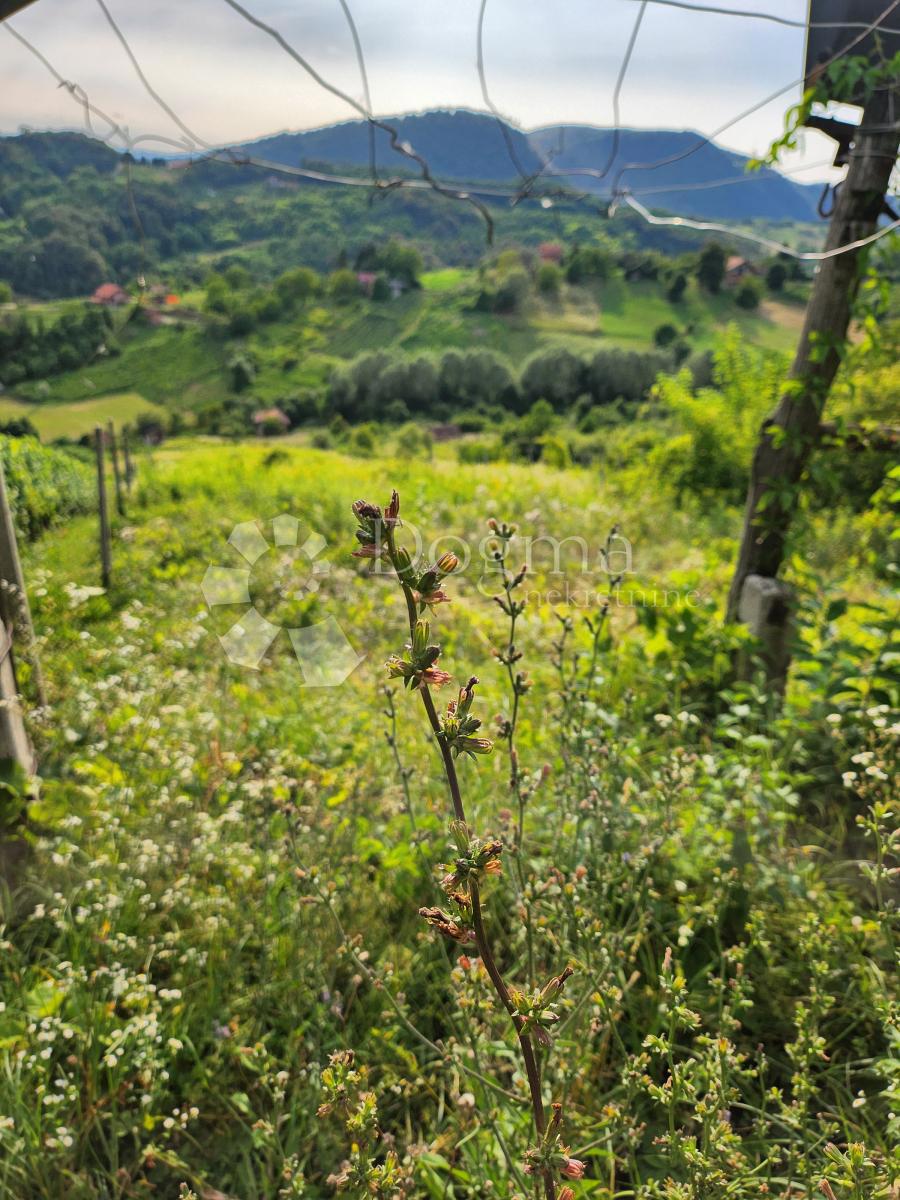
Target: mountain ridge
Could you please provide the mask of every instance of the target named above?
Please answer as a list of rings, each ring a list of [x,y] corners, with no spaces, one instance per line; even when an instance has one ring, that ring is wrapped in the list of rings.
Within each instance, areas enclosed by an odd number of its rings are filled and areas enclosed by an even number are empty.
[[[620,169],[627,163],[674,159],[651,170],[629,169],[624,180],[636,195],[648,194],[650,206],[687,216],[798,221],[815,220],[819,186],[798,183],[767,167],[747,177],[749,157],[711,142],[692,130],[620,128],[619,144],[606,181],[572,173],[574,169],[608,161],[615,130],[583,123],[544,126],[526,131],[490,115],[467,109],[440,109],[383,118],[427,160],[435,176],[452,183],[515,183],[522,175],[541,174],[545,155],[561,137],[566,149],[553,157],[554,176],[565,184],[599,196],[608,196]],[[288,166],[365,167],[369,162],[369,128],[364,120],[349,120],[308,130],[286,131],[235,146],[239,150]],[[383,168],[410,167],[409,160],[392,149],[386,132],[375,129],[376,162]]]
[[[747,172],[748,156],[706,140],[692,130],[620,128],[614,153],[615,130],[583,123],[541,126],[528,132],[485,113],[467,109],[440,109],[385,117],[400,141],[411,145],[427,162],[436,179],[458,187],[501,186],[513,196],[523,177],[542,180],[607,199],[621,182],[649,207],[683,216],[739,221],[814,222],[820,184],[801,184],[766,166],[750,176]],[[365,120],[347,120],[306,130],[285,130],[232,146],[237,151],[274,164],[333,172],[368,170],[370,163],[370,129]],[[0,168],[34,170],[19,151],[27,148],[40,165],[59,177],[78,164],[114,168],[122,153],[78,131],[27,131],[0,137]],[[419,174],[417,165],[393,147],[384,129],[374,128],[376,163],[382,174]],[[604,179],[578,173],[579,168],[594,168],[612,161]],[[166,154],[152,157],[174,161],[192,156]],[[640,164],[660,162],[658,166],[644,170]]]

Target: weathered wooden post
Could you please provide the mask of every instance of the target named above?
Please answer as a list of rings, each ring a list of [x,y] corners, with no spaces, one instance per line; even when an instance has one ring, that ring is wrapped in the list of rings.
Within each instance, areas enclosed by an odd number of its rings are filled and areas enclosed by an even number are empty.
[[[0,460],[0,900],[5,908],[6,894],[17,888],[29,851],[28,843],[20,836],[25,804],[35,770],[33,751],[26,731],[13,654],[13,633],[17,628],[32,652],[33,678],[40,703],[44,704],[43,684],[34,645],[31,620],[2,465]]]
[[[36,696],[41,707],[46,705],[46,696],[28,597],[19,555],[15,528],[7,491],[3,464],[0,458],[0,618],[4,627],[17,632],[20,644],[26,647],[31,669],[31,675]]]
[[[885,79],[867,95],[859,72],[857,90],[828,96],[832,100],[863,107],[859,125],[813,116],[805,123],[831,135],[839,143],[834,165],[847,165],[846,176],[838,188],[825,247],[830,256],[822,260],[816,275],[788,384],[773,414],[763,423],[753,458],[740,548],[728,600],[728,620],[747,622],[762,644],[767,677],[777,690],[783,690],[790,657],[788,646],[790,596],[779,578],[808,463],[822,440],[823,412],[846,345],[853,305],[862,277],[860,260],[864,241],[876,232],[900,146],[900,126],[896,119],[900,98],[898,81]],[[807,84],[823,78],[820,56],[827,65],[842,47],[878,65],[883,51],[874,33],[857,46],[859,39],[846,25],[847,13],[881,24],[897,5],[882,6],[879,0],[813,0],[814,25],[826,23],[828,34],[810,28],[807,55]],[[879,38],[891,36],[890,49],[900,48],[900,36],[878,29]]]
[[[108,439],[113,470],[116,500],[116,508],[119,516],[123,518],[126,514],[122,476],[120,468],[116,435],[113,421],[108,421]]]
[[[111,582],[111,540],[106,485],[104,459],[104,432],[98,425],[95,429],[95,446],[97,473],[99,527],[101,567],[101,581],[104,588],[109,589]]]
[[[126,488],[129,495],[130,495],[134,474],[134,467],[131,455],[131,426],[126,424],[122,430],[122,439],[124,462]]]

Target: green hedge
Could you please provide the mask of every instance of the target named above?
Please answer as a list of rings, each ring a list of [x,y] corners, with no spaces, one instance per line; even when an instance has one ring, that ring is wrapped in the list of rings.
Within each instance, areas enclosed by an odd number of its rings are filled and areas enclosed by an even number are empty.
[[[0,437],[0,453],[5,473],[7,489],[19,537],[31,540],[52,524],[69,516],[91,510],[96,505],[94,475],[89,466],[68,452],[43,446],[34,438],[16,438]]]

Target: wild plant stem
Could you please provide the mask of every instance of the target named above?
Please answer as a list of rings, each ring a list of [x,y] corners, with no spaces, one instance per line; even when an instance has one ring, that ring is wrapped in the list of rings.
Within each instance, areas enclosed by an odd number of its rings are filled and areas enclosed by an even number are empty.
[[[545,1120],[539,1068],[530,1035],[522,1030],[510,993],[496,964],[484,925],[477,882],[473,877],[470,882],[473,927],[479,954],[500,1001],[510,1016],[519,1042],[530,1093],[534,1125],[540,1139],[545,1131]],[[418,688],[428,720],[438,744],[450,793],[455,819],[466,825],[465,811],[455,765],[449,745],[442,736],[438,715],[428,686],[423,681]],[[418,617],[416,603],[411,589],[400,577],[394,528],[389,524],[385,530],[385,542],[390,560],[398,579],[406,601],[410,638],[414,639]],[[556,1200],[556,1188],[552,1173],[548,1169],[541,1171],[546,1200]]]

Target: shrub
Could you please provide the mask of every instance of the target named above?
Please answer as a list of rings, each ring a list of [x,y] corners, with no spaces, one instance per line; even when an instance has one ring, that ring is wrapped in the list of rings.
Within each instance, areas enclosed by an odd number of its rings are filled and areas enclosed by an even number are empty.
[[[30,437],[13,439],[0,435],[0,448],[10,505],[15,525],[20,536],[32,540],[49,526],[69,516],[94,510],[96,499],[94,472],[89,466],[67,451],[42,446],[36,439]]]
[[[229,336],[236,337],[242,337],[251,333],[256,326],[257,320],[257,315],[255,310],[248,307],[242,307],[232,310],[228,325]]]
[[[718,243],[712,242],[705,247],[699,257],[696,270],[696,276],[701,285],[709,292],[714,294],[718,293],[721,289],[725,271],[726,257],[724,249]]]
[[[411,460],[431,460],[433,452],[433,440],[428,430],[413,423],[408,423],[400,429],[397,435],[395,446],[395,452],[400,457]]]
[[[538,289],[542,294],[553,297],[559,296],[563,277],[561,269],[553,262],[545,262],[539,267],[537,275],[537,283]]]
[[[540,460],[552,469],[563,470],[572,465],[572,458],[568,444],[562,438],[551,435],[545,435],[541,440]]]
[[[523,398],[530,402],[540,399],[547,400],[555,410],[562,411],[572,405],[585,388],[586,365],[582,359],[563,348],[556,348],[546,351],[539,351],[528,360],[522,372],[521,383]]]
[[[597,281],[609,279],[612,271],[612,256],[607,250],[597,246],[585,246],[574,249],[569,257],[565,267],[566,279],[573,284],[578,284],[588,281]]]
[[[494,295],[493,306],[493,311],[502,314],[509,314],[521,311],[530,292],[531,286],[529,277],[523,269],[516,269],[507,273],[502,279]]]
[[[284,273],[275,281],[274,288],[282,303],[289,306],[299,302],[303,302],[319,294],[321,290],[321,279],[315,271],[307,267],[300,267]]]
[[[656,328],[653,335],[654,344],[660,349],[664,349],[672,345],[677,340],[679,335],[677,327],[670,323],[664,323]]]
[[[482,439],[481,440],[461,441],[457,447],[457,457],[459,462],[463,464],[474,464],[500,461],[505,457],[504,448],[501,441]]]
[[[748,277],[741,284],[735,294],[735,301],[742,308],[749,310],[755,310],[759,305],[761,298],[761,286],[758,280],[752,277]]]
[[[671,370],[672,361],[668,355],[658,352],[638,352],[613,349],[599,351],[590,362],[585,373],[584,388],[598,404],[610,404],[620,397],[631,401],[645,399],[660,373]]]
[[[775,261],[768,267],[765,279],[766,285],[771,292],[776,293],[780,293],[783,289],[788,273],[787,269],[783,263],[779,261]]]
[[[254,359],[248,354],[236,354],[229,360],[228,367],[231,379],[232,390],[239,393],[245,391],[252,383],[256,376],[256,365]]]
[[[775,404],[782,379],[782,365],[777,356],[765,356],[744,342],[735,328],[730,328],[714,358],[714,386],[693,390],[690,372],[660,378],[655,391],[660,404],[673,415],[680,434],[653,452],[651,470],[673,488],[679,500],[685,492],[700,496],[719,493],[735,504],[743,500],[750,460],[761,420]]]
[[[520,392],[508,365],[488,350],[468,352],[448,351],[441,359],[438,371],[438,395],[441,402],[449,407],[486,405],[494,403],[517,412],[521,405]]]
[[[687,287],[688,280],[686,276],[683,272],[679,272],[674,275],[666,290],[667,299],[672,303],[678,303],[682,300]]]
[[[360,296],[360,287],[355,273],[349,269],[343,268],[335,271],[328,277],[328,292],[332,299],[339,304],[349,303]]]

